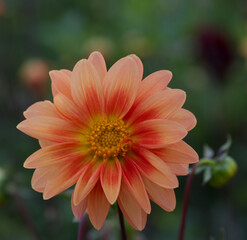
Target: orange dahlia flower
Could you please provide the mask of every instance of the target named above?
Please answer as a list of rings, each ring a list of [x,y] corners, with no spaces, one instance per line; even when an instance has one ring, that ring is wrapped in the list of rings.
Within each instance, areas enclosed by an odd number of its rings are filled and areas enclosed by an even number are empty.
[[[137,56],[131,55],[121,59],[117,62],[107,71],[103,56],[98,52],[93,52],[88,59],[82,59],[75,66],[72,72],[67,70],[54,71],[50,72],[52,83],[53,103],[49,101],[38,102],[29,107],[24,113],[26,119],[17,126],[19,130],[39,140],[41,149],[32,154],[24,163],[25,168],[35,169],[32,179],[32,186],[34,190],[43,193],[44,199],[48,199],[60,193],[75,184],[71,201],[72,209],[76,218],[80,219],[86,210],[95,229],[101,229],[111,205],[117,202],[127,221],[136,229],[141,230],[145,227],[147,215],[151,212],[150,199],[167,211],[172,211],[175,207],[176,202],[174,188],[178,187],[177,175],[186,175],[188,171],[188,164],[198,162],[198,156],[194,150],[182,140],[186,135],[196,124],[196,119],[192,113],[182,108],[186,98],[185,92],[181,90],[168,88],[167,85],[172,77],[171,72],[164,70],[153,73],[142,81],[143,69],[142,63]]]

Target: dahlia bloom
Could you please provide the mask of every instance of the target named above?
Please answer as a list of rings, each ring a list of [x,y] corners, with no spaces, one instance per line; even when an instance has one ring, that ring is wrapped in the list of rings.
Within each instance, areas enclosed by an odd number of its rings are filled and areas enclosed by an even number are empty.
[[[172,77],[171,72],[164,70],[155,72],[147,77],[142,81],[143,66],[139,58],[133,55],[122,58],[107,71],[103,56],[98,52],[93,52],[88,59],[82,59],[75,66],[72,72],[67,70],[54,71],[50,72],[52,83],[53,103],[49,101],[38,102],[29,107],[24,113],[26,119],[16,127],[26,134],[39,140],[41,148],[30,156],[24,163],[25,168],[35,169],[32,179],[32,186],[34,190],[43,193],[43,198],[48,199],[62,192],[75,184],[71,200],[72,209],[76,218],[80,219],[86,210],[91,222],[96,229],[101,228],[107,216],[110,206],[117,202],[127,221],[136,229],[141,230],[145,227],[147,216],[151,211],[150,199],[166,211],[172,211],[175,207],[176,202],[174,188],[178,187],[177,175],[186,175],[188,171],[188,164],[198,162],[198,156],[194,150],[182,140],[186,135],[196,124],[196,119],[192,113],[182,108],[186,97],[185,92],[181,90],[168,88],[167,86]]]

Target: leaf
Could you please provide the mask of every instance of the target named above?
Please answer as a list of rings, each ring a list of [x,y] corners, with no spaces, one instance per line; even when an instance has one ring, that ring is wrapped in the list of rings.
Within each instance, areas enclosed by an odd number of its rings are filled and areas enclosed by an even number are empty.
[[[203,150],[203,154],[204,158],[208,158],[212,159],[214,157],[215,153],[213,149],[209,146],[206,144],[205,146],[204,144]]]
[[[232,139],[230,135],[227,136],[227,141],[220,147],[217,153],[218,156],[221,157],[221,155],[227,155],[227,153],[229,150],[232,144]]]
[[[204,172],[203,177],[203,185],[204,185],[211,179],[212,175],[212,167],[211,166],[207,166],[207,167]]]

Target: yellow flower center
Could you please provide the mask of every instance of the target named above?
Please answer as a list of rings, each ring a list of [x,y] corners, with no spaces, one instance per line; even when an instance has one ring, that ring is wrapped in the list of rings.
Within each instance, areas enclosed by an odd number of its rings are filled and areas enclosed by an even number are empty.
[[[122,120],[118,120],[112,121],[102,120],[102,121],[95,123],[92,128],[91,132],[88,133],[87,137],[87,141],[90,147],[90,151],[93,152],[95,157],[99,156],[105,158],[121,156],[125,156],[127,152],[131,150],[133,143],[130,137],[130,132],[129,130]]]

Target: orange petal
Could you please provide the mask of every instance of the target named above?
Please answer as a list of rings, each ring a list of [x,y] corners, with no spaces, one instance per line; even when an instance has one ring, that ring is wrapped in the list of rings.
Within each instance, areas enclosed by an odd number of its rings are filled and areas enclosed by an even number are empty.
[[[74,101],[84,112],[88,112],[88,114],[92,117],[102,114],[104,101],[103,100],[102,88],[102,84],[98,73],[93,65],[87,60],[83,59],[78,62],[75,66],[73,70],[71,84],[71,88],[72,96]]]
[[[151,207],[149,199],[146,191],[141,177],[136,167],[130,159],[126,158],[122,166],[123,171],[122,176],[122,183],[125,184],[126,188],[129,192],[136,200],[142,208],[146,213],[150,213],[151,211]]]
[[[87,112],[83,111],[83,109],[79,108],[78,105],[74,104],[75,103],[64,95],[59,93],[54,97],[54,103],[58,111],[64,116],[68,119],[80,125],[82,124],[87,125],[89,119],[85,118],[87,117]]]
[[[51,102],[46,100],[47,101],[43,101],[37,102],[33,104],[23,113],[25,117],[25,118],[40,117],[45,116],[54,117],[58,117],[58,114],[55,107]]]
[[[177,89],[173,89],[171,90],[167,90],[156,93],[147,98],[138,104],[135,109],[131,115],[127,120],[129,124],[135,123],[151,119],[167,119],[182,107],[185,101],[186,97],[186,95],[184,91]]]
[[[83,168],[81,162],[82,161],[73,161],[65,164],[60,165],[56,165],[56,169],[53,174],[50,178],[45,187],[43,197],[45,200],[50,198],[64,191],[70,187],[77,182],[79,178]]]
[[[45,187],[49,179],[52,175],[54,171],[54,168],[50,167],[46,168],[38,168],[34,171],[31,182],[32,187],[35,191],[40,192],[44,192]]]
[[[152,201],[159,205],[160,207],[169,212],[174,210],[176,205],[176,199],[175,194],[173,189],[166,189],[159,186],[153,183],[147,179],[148,178],[143,177],[143,181],[147,190],[148,193]]]
[[[102,189],[100,182],[98,180],[98,182],[91,192],[89,194],[88,199],[88,203],[87,210],[90,220],[94,227],[98,230],[102,227],[106,218],[110,207],[110,203],[108,202],[106,197]]]
[[[173,173],[179,176],[183,176],[188,174],[188,172],[189,164],[185,164],[171,163],[167,163],[167,164]]]
[[[17,127],[18,129],[28,135],[37,139],[42,139],[47,141],[56,142],[62,142],[67,141],[65,142],[74,141],[78,141],[78,135],[81,135],[81,129],[72,123],[59,118],[49,117],[41,116],[43,117],[33,117],[29,119],[22,121]]]
[[[189,111],[185,109],[180,109],[173,115],[168,119],[174,121],[175,121],[183,126],[189,131],[195,127],[197,122],[196,118],[195,118],[194,114]]]
[[[76,207],[73,202],[74,202],[74,191],[71,198],[71,205],[74,216],[79,220],[80,220],[86,210],[87,206],[88,198],[83,199]]]
[[[137,95],[135,100],[135,104],[137,104],[145,100],[150,96],[165,89],[172,77],[172,73],[169,71],[165,70],[161,70],[153,73],[148,76],[142,81],[138,90]]]
[[[145,149],[138,149],[140,150],[135,150],[135,154],[132,155],[131,158],[136,166],[140,172],[150,180],[155,183],[162,187],[169,188],[174,188],[178,187],[178,180],[175,174],[173,174],[168,166],[161,163],[163,161],[153,154],[147,154],[147,152],[144,153]]]
[[[137,230],[141,231],[142,230],[143,230],[146,224],[147,216],[147,215],[142,209],[136,201],[128,191],[126,187],[123,185],[121,185],[121,188],[119,196],[118,201],[119,206],[123,214],[130,225]]]
[[[104,161],[103,165],[102,165],[100,177],[102,187],[107,198],[111,205],[112,204],[116,201],[120,190],[121,181],[122,171],[121,165],[118,159],[116,159],[114,160]]]
[[[52,142],[43,140],[39,140],[39,144],[41,148],[52,145],[53,144],[55,143]]]
[[[168,120],[162,119],[154,119],[152,120],[148,120],[140,123],[133,126],[133,133],[135,144],[139,146],[146,147],[151,149],[160,148],[164,147],[166,145],[175,143],[179,141],[185,137],[187,133],[186,129],[182,126],[174,122]]]
[[[179,142],[163,147],[165,148],[157,149],[156,149],[151,150],[162,159],[166,162],[179,163],[194,163],[198,162],[199,158],[198,154],[194,151],[195,150],[188,145],[188,144],[183,141],[179,141]]]
[[[106,75],[104,80],[103,85],[105,100],[105,110],[107,115],[116,117],[121,118],[126,114],[132,105],[136,96],[137,89],[139,84],[139,71],[135,60],[131,57],[126,57],[121,59],[112,66]]]
[[[71,89],[70,85],[71,81],[72,72],[68,70],[54,70],[49,72],[52,82],[52,93],[54,97],[57,93],[61,93],[67,97],[67,98],[72,99],[71,94]]]
[[[102,165],[91,161],[88,165],[84,167],[80,177],[78,180],[74,190],[74,204],[77,205],[89,194],[94,187],[98,180],[100,176],[101,167]]]
[[[94,66],[97,71],[101,81],[103,81],[104,78],[107,72],[106,64],[104,58],[100,52],[96,51],[92,53],[91,53],[88,59]]]
[[[139,57],[138,57],[134,54],[132,54],[127,57],[131,57],[135,62],[138,68],[139,74],[139,81],[143,80],[142,79],[143,73],[143,65]]]
[[[39,168],[46,167],[52,165],[80,159],[85,161],[85,155],[86,155],[81,146],[74,143],[57,143],[59,144],[54,144],[40,149],[27,158],[25,162],[24,163],[24,167],[27,168]]]

